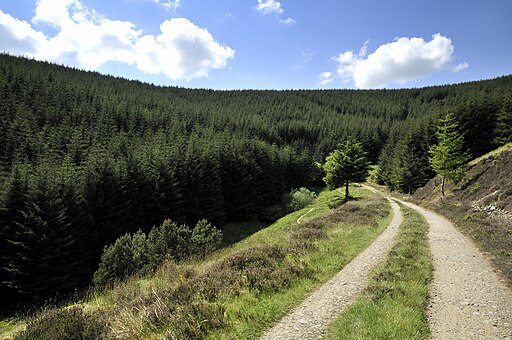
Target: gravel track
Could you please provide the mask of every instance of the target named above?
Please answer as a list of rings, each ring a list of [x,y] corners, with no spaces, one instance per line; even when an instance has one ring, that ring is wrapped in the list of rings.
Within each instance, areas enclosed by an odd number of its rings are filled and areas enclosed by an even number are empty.
[[[444,217],[407,202],[400,202],[405,205],[416,210],[426,218],[430,226],[429,236],[434,268],[434,277],[431,289],[431,299],[428,311],[432,339],[512,339],[512,292],[472,242],[464,236]]]
[[[393,244],[393,240],[403,219],[398,203],[391,202],[394,214],[392,221],[385,231],[365,250],[344,267],[340,272],[306,299],[303,303],[284,318],[260,339],[299,339],[303,340],[316,339],[322,336],[330,322],[334,320],[364,289],[367,285],[368,277],[372,268],[385,258]]]

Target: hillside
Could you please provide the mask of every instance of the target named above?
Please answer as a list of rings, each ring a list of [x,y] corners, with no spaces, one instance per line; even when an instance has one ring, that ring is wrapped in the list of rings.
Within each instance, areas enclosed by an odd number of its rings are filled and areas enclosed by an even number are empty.
[[[442,198],[440,192],[440,178],[434,178],[424,187],[416,191],[412,198],[420,203],[425,204],[447,217],[457,224],[465,234],[470,236],[478,245],[483,252],[487,254],[495,265],[506,277],[509,285],[512,285],[512,149],[512,142],[471,162],[467,166],[464,178],[456,184],[451,183],[447,185],[446,197]]]
[[[416,89],[376,90],[218,91],[157,86],[64,67],[58,65],[0,54],[0,259],[0,295],[7,297],[2,305],[39,302],[87,287],[99,263],[103,248],[125,233],[146,232],[166,219],[191,227],[204,218],[222,230],[228,223],[244,221],[273,221],[277,216],[271,211],[291,189],[319,182],[323,175],[317,164],[344,139],[353,138],[361,141],[372,163],[387,163],[386,170],[400,169],[405,171],[390,171],[392,181],[400,191],[412,191],[432,178],[425,152],[433,137],[431,122],[441,111],[456,111],[468,151],[476,157],[491,150],[496,139],[508,138],[508,121],[512,76],[461,84]],[[398,159],[386,159],[383,154],[398,154]]]

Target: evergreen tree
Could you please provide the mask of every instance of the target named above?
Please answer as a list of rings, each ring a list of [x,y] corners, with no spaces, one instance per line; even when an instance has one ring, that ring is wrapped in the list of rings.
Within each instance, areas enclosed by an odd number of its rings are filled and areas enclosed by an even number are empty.
[[[503,98],[503,102],[499,113],[498,114],[495,132],[494,144],[499,146],[507,143],[512,142],[512,92],[510,92]]]
[[[346,142],[338,145],[338,149],[335,150],[326,158],[326,162],[323,167],[326,173],[324,180],[330,189],[338,188],[345,184],[345,200],[349,201],[349,182],[365,181],[369,171],[369,164],[366,158],[366,153],[360,144],[351,140],[347,140]]]
[[[438,119],[436,123],[436,130],[435,135],[437,139],[437,144],[431,146],[429,150],[430,156],[429,161],[433,169],[442,179],[441,193],[444,197],[444,188],[446,179],[453,181],[459,180],[461,173],[459,168],[469,160],[469,155],[463,149],[464,138],[458,130],[458,124],[453,113],[448,112]]]

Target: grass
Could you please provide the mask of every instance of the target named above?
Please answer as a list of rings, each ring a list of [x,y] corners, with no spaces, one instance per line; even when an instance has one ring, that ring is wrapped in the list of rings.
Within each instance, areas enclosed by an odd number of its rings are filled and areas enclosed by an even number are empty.
[[[386,207],[386,217],[378,213],[372,208],[368,208],[368,202],[351,203],[346,209],[358,209],[347,216],[357,216],[356,220],[342,220],[328,226],[325,237],[315,241],[315,250],[300,258],[307,266],[313,270],[313,275],[299,278],[289,288],[276,293],[259,295],[249,291],[243,293],[238,297],[227,302],[226,307],[228,314],[228,326],[209,334],[209,339],[228,339],[237,338],[249,339],[257,337],[301,302],[304,298],[334,275],[363,250],[376,238],[389,223],[390,219],[388,207]],[[360,215],[361,213],[376,214],[374,219]]]
[[[430,258],[430,252],[428,244],[428,225],[425,219],[415,211],[402,206],[404,214],[404,222],[401,226],[396,242],[387,259],[374,270],[367,289],[330,327],[326,339],[427,339],[430,333],[425,311],[429,296],[428,286],[432,278],[433,267]]]
[[[18,334],[18,338],[65,338],[81,329],[95,337],[148,338],[209,338],[214,339],[255,338],[298,304],[313,290],[326,281],[371,243],[390,221],[390,206],[383,198],[369,197],[371,193],[359,187],[353,187],[350,192],[359,199],[330,210],[330,205],[344,194],[337,191],[323,191],[313,205],[285,216],[268,227],[255,232],[257,226],[249,232],[253,234],[232,245],[218,251],[204,261],[190,261],[178,264],[167,262],[153,275],[145,277],[133,277],[111,289],[91,294],[84,302],[63,308],[48,309],[25,321],[21,320],[3,321],[2,338],[9,328],[13,334],[15,328],[28,324],[27,331]],[[310,212],[297,224],[297,218],[309,211]]]
[[[7,318],[9,319],[0,320],[0,335],[1,339],[8,339],[12,338],[15,334],[25,329],[25,324],[21,323],[19,319],[15,318]]]
[[[486,158],[493,156],[497,156],[507,150],[512,150],[512,142],[510,142],[488,153],[473,160],[468,163],[468,165],[474,165]]]

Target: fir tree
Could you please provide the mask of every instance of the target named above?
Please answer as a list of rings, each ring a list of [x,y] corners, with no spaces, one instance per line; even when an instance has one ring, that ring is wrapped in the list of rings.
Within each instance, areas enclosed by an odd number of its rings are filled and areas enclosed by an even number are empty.
[[[366,153],[360,144],[351,140],[347,140],[346,142],[338,145],[338,149],[334,150],[326,159],[326,163],[324,165],[324,169],[326,173],[324,180],[330,189],[333,189],[345,185],[345,200],[349,201],[349,182],[361,181],[365,181],[369,171],[369,165],[366,157]]]
[[[512,92],[510,92],[504,97],[500,112],[498,113],[495,133],[494,144],[498,146],[503,145],[507,143],[512,142]]]
[[[438,175],[442,177],[442,181],[441,192],[443,196],[445,195],[444,188],[446,179],[453,181],[460,179],[461,173],[459,168],[469,160],[469,155],[463,149],[464,137],[458,132],[458,126],[454,114],[449,111],[437,120],[436,125],[436,130],[435,135],[437,139],[437,144],[431,146],[429,150],[430,156],[429,161],[433,169]]]

